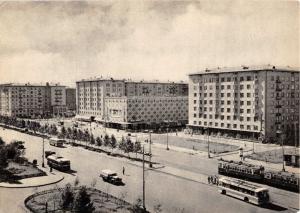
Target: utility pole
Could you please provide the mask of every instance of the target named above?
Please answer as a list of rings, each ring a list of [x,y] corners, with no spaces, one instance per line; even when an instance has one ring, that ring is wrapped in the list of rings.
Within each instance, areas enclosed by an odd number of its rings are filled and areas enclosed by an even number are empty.
[[[149,131],[149,167],[152,168],[152,161],[151,160],[152,156],[151,143],[152,143],[151,140],[151,131]]]
[[[210,153],[209,144],[210,146],[209,137],[209,128],[207,128],[208,138],[207,136],[208,144],[208,151],[207,149],[208,154],[208,158],[210,158]]]
[[[43,144],[42,153],[43,151],[42,156],[42,167],[45,167],[44,160],[44,136],[42,137],[43,141]]]
[[[167,145],[166,150],[169,150],[168,141],[168,127],[167,129]]]
[[[145,165],[144,154],[145,156],[144,149],[144,144],[143,146],[143,207],[144,211],[146,211],[145,202]]]

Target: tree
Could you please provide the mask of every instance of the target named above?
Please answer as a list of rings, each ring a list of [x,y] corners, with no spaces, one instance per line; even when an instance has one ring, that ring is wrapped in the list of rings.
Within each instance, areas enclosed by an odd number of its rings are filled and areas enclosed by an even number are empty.
[[[70,208],[74,200],[74,194],[71,184],[67,183],[69,184],[66,184],[61,195],[62,202],[61,205],[62,209],[66,210]]]
[[[102,141],[100,137],[96,137],[96,145],[98,146],[102,146]]]
[[[133,151],[136,153],[136,159],[137,157],[137,153],[142,150],[141,142],[137,141],[134,143]]]
[[[128,157],[129,157],[129,153],[132,152],[133,152],[134,148],[134,145],[130,138],[129,137],[126,139],[125,148],[125,152],[128,153]]]
[[[89,141],[90,139],[90,134],[88,130],[86,129],[84,132],[84,136],[83,140],[85,141]]]
[[[94,211],[95,207],[94,208],[93,203],[90,198],[90,194],[87,193],[87,190],[85,186],[82,186],[77,193],[76,196],[74,204],[74,211],[80,213],[90,213]]]
[[[63,138],[65,138],[67,134],[65,127],[63,126],[61,129],[60,137]]]
[[[112,149],[112,150],[116,148],[117,146],[117,141],[114,135],[112,133],[111,139],[109,144]]]
[[[95,144],[95,139],[93,135],[91,135],[90,140],[90,142],[92,145]]]
[[[119,149],[125,152],[126,146],[126,142],[124,137],[122,135],[121,142],[119,144]]]
[[[109,136],[106,134],[105,133],[104,140],[104,146],[108,146],[110,143]]]

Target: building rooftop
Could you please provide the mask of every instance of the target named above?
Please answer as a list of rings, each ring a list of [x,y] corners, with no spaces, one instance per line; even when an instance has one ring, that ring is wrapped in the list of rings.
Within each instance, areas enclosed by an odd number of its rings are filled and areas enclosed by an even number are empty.
[[[289,71],[289,72],[293,71],[300,72],[299,68],[295,68],[287,66],[286,67],[282,67],[270,65],[264,65],[260,66],[250,66],[232,67],[219,67],[211,69],[207,69],[193,73],[190,73],[189,76],[193,75],[204,74],[213,74],[222,73],[241,72],[260,71],[283,71]]]
[[[101,81],[113,81],[117,82],[132,83],[136,83],[153,84],[172,84],[170,83],[177,84],[188,84],[187,82],[181,81],[177,82],[173,81],[167,81],[149,80],[140,80],[123,79],[105,78],[99,77],[101,78],[97,78],[97,77],[95,78],[83,79],[79,81],[76,81],[76,83],[83,82]]]
[[[48,84],[50,83],[42,84],[43,83],[39,84],[33,83],[34,84],[30,83],[6,83],[4,84],[0,84],[0,86],[13,87],[13,86],[18,87],[42,87],[46,86],[55,87],[53,86],[66,87],[62,85],[61,85],[57,83],[58,84]]]

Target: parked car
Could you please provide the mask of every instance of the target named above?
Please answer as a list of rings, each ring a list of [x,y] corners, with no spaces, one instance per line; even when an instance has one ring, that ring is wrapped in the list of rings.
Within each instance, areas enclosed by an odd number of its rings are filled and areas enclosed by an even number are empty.
[[[122,178],[118,177],[116,172],[112,171],[108,169],[104,169],[106,170],[102,170],[100,174],[100,178],[101,176],[104,182],[105,181],[109,182],[113,184],[122,184]]]

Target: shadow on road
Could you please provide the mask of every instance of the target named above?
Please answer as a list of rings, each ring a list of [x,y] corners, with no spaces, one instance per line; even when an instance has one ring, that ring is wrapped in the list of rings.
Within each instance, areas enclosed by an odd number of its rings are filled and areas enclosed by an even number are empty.
[[[273,203],[268,203],[270,204],[267,204],[261,207],[264,208],[276,211],[284,211],[288,209],[286,208]]]
[[[63,172],[69,174],[73,176],[76,176],[77,171],[71,169],[71,170]]]

